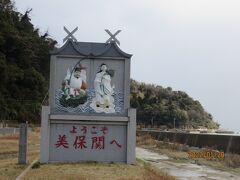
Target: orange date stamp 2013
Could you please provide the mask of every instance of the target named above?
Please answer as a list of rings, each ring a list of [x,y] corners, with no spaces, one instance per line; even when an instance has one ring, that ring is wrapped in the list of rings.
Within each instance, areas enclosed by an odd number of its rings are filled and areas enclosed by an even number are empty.
[[[190,159],[197,158],[201,158],[210,159],[214,158],[223,159],[225,156],[224,152],[220,152],[208,151],[205,151],[201,152],[188,152],[188,158],[192,158]]]

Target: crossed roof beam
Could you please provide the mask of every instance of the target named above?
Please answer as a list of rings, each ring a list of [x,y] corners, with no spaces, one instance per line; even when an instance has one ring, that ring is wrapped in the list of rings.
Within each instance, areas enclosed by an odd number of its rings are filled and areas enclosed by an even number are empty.
[[[104,30],[108,33],[108,35],[111,37],[105,42],[107,43],[116,42],[120,47],[120,42],[116,37],[121,31],[122,30],[117,30],[114,34],[112,33],[107,29]],[[77,40],[73,34],[78,30],[78,27],[77,27],[70,32],[65,26],[63,27],[64,31],[68,34],[67,35],[63,40],[63,42],[68,41],[66,40],[71,39],[76,42],[77,42]]]
[[[114,42],[112,41],[116,42],[120,47],[120,42],[116,37],[116,35],[120,33],[122,31],[120,30],[117,31],[113,34],[107,29],[104,30],[110,35],[110,38],[105,42],[107,43]]]
[[[63,42],[64,42],[69,39],[73,39],[72,40],[77,42],[77,40],[74,36],[73,34],[78,30],[78,27],[77,27],[73,30],[70,32],[65,26],[63,27],[64,31],[68,34],[67,35],[63,40]]]

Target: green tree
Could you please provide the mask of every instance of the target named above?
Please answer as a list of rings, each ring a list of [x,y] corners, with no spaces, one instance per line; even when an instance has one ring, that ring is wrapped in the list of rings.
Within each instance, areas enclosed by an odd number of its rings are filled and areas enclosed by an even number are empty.
[[[202,106],[199,101],[194,100],[190,97],[184,92],[180,91],[174,91],[169,87],[165,88],[151,84],[139,83],[137,81],[131,80],[131,106],[137,109],[137,119],[138,123],[148,124],[152,124],[154,122],[155,125],[166,125],[171,128],[174,122],[176,127],[191,127],[198,128],[198,126],[204,126],[208,128],[218,128],[220,125],[213,121],[211,114],[207,113]]]
[[[56,41],[55,41],[48,37],[47,33],[40,35],[37,29],[34,28],[29,15],[31,11],[30,9],[23,14],[16,11],[13,3],[9,0],[1,0],[0,3],[0,75],[1,79],[0,90],[0,119],[16,119],[20,121],[26,121],[26,120],[34,122],[39,121],[41,103],[48,89],[49,67],[49,51],[54,48]]]

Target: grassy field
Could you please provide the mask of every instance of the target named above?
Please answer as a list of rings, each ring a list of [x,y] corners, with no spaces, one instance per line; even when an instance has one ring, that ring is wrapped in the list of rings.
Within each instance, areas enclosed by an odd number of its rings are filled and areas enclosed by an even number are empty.
[[[171,180],[176,179],[162,172],[158,169],[156,169],[149,164],[144,162],[138,159],[136,165],[116,164],[112,164],[91,162],[66,164],[45,164],[35,163],[32,169],[25,175],[23,179],[48,179],[52,180],[59,179],[77,179],[79,180],[92,179],[96,180],[101,179],[125,179],[138,179],[167,180]],[[15,179],[28,165],[18,165],[18,135],[8,135],[6,136],[0,136],[0,142],[1,146],[0,151],[0,180]],[[39,145],[40,139],[39,130],[37,129],[34,131],[29,133],[28,140],[28,150],[27,154],[28,164],[30,164],[34,159],[39,158]]]
[[[41,165],[37,168],[33,169],[29,171],[24,179],[38,179],[37,177],[42,177],[40,179],[53,179],[51,180],[58,179],[81,179],[83,180],[88,179],[92,179],[96,180],[101,179],[123,179],[121,180],[130,179],[148,179],[159,180],[164,179],[166,180],[175,179],[170,177],[149,165],[145,163],[138,160],[137,165],[113,164],[98,163],[90,162],[83,163],[77,164],[61,164]]]
[[[188,152],[192,151],[191,150],[190,148],[184,145],[176,143],[171,143],[164,141],[157,141],[153,139],[150,135],[143,135],[137,137],[137,145],[154,151],[161,154],[165,154],[170,157],[173,162],[188,162],[195,163],[201,165],[206,165],[216,169],[238,173],[239,173],[240,176],[240,155],[236,154],[225,154],[225,158],[221,159],[215,159],[217,158],[209,159],[200,158],[194,159],[190,159],[188,156]]]
[[[1,143],[0,150],[0,180],[14,179],[28,166],[26,165],[19,165],[17,164],[18,160],[18,139],[19,139],[17,134],[13,135],[10,135],[0,136],[0,145]],[[40,139],[39,135],[39,131],[37,132],[33,132],[29,133],[27,159],[28,163],[31,163],[35,158],[39,156],[39,139]]]

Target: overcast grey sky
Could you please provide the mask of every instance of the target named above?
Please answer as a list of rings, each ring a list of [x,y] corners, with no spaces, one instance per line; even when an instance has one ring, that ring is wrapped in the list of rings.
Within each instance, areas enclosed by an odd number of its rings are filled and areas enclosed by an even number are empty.
[[[67,34],[62,30],[65,25],[70,31],[78,25],[79,29],[75,34],[78,41],[82,41],[105,42],[109,37],[104,31],[106,28],[113,32],[121,28],[122,32],[117,37],[121,43],[120,48],[126,52],[133,54],[131,72],[131,77],[139,81],[161,85],[165,87],[171,86],[174,90],[181,90],[186,92],[195,99],[200,101],[206,110],[212,114],[214,118],[221,124],[221,128],[228,128],[236,131],[240,131],[240,119],[239,115],[240,109],[240,20],[240,0],[123,0],[119,1],[113,0],[90,0],[86,1],[80,0],[43,0],[39,1],[27,0],[15,0],[17,9],[22,12],[28,9],[32,8],[31,17],[33,24],[40,29],[43,34],[46,31],[62,45],[62,40]]]

